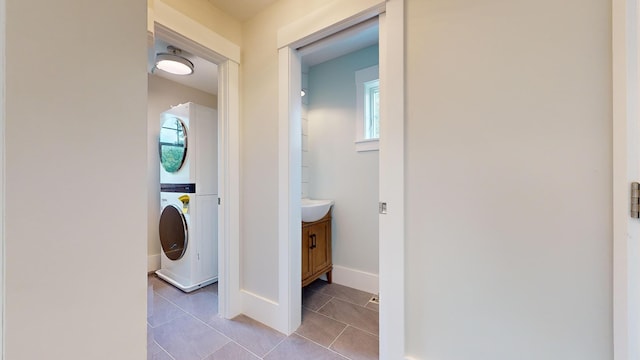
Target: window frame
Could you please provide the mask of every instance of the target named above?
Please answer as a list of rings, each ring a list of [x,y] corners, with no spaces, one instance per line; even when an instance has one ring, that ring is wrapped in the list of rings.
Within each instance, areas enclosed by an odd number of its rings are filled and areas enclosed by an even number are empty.
[[[379,80],[379,65],[372,66],[363,69],[355,71],[356,93],[356,131],[355,148],[357,152],[374,151],[379,151],[379,138],[367,138],[366,135],[367,124],[369,121],[368,117],[372,114],[368,108],[369,104],[365,97],[368,92],[367,84],[377,80]]]

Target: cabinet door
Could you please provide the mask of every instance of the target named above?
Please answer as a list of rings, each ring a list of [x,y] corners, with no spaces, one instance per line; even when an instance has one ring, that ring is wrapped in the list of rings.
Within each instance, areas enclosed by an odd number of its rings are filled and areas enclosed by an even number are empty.
[[[301,274],[302,282],[313,274],[312,270],[310,254],[312,250],[311,247],[310,231],[309,227],[302,227],[302,269]]]
[[[310,237],[315,239],[315,246],[311,254],[312,256],[311,264],[313,273],[321,271],[331,265],[331,260],[330,225],[330,221],[315,224],[311,229]]]

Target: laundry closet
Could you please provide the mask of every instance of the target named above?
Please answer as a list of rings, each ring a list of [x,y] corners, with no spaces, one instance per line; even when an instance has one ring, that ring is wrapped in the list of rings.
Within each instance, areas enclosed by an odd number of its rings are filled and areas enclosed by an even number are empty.
[[[162,279],[184,291],[189,292],[217,281],[218,277],[217,224],[217,118],[215,110],[195,103],[185,103],[173,107],[162,114],[159,138],[160,174],[160,200],[161,212],[159,222],[159,236],[162,249],[161,256],[161,268],[155,272]]]
[[[185,292],[189,292],[218,280],[218,170],[217,65],[175,48],[161,38],[156,38],[154,47],[149,54],[148,97],[148,263],[147,271]],[[175,75],[158,69],[158,59],[165,59],[157,54],[169,57],[176,54],[185,59],[185,63],[193,66],[195,71],[190,75]]]

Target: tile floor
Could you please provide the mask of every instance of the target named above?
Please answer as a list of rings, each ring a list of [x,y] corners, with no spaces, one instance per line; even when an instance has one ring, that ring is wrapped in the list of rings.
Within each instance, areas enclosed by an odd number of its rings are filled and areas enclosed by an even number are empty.
[[[184,293],[152,275],[148,279],[148,303],[147,336],[148,359],[165,360],[285,360],[289,359],[322,360],[344,359],[355,360],[378,359],[378,305],[369,301],[373,295],[337,284],[331,284],[318,280],[303,289],[303,303],[302,323],[295,333],[288,337],[242,314],[230,321],[217,316],[217,283],[188,294]]]

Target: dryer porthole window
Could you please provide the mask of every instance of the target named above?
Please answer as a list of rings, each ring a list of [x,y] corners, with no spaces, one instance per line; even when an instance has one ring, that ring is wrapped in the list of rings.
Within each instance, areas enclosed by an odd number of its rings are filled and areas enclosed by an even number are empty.
[[[187,136],[185,124],[179,118],[173,117],[165,120],[162,125],[160,131],[160,136],[159,147],[161,163],[166,172],[173,173],[177,172],[183,166],[187,152]]]

